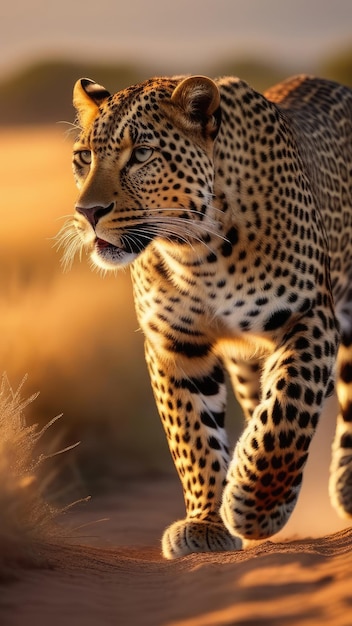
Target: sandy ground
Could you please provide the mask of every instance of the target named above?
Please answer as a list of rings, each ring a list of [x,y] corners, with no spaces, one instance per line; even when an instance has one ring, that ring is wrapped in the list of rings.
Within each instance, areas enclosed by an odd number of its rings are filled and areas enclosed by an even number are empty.
[[[182,504],[176,480],[142,481],[128,492],[98,500],[72,512],[64,522],[78,535],[65,546],[55,544],[37,548],[48,563],[48,568],[22,571],[18,579],[0,588],[0,625],[5,626],[37,625],[134,626],[218,626],[234,624],[249,626],[309,626],[325,624],[332,626],[352,626],[352,564],[351,560],[352,530],[346,529],[325,537],[285,542],[266,542],[241,552],[191,555],[172,562],[163,559],[160,552],[160,537],[164,527],[182,514]],[[96,522],[80,529],[76,526]]]

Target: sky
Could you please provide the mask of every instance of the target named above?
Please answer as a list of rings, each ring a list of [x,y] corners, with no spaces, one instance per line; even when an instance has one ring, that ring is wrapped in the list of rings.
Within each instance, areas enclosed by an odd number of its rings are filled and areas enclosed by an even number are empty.
[[[173,72],[196,71],[198,65],[211,63],[235,54],[251,55],[290,66],[297,71],[310,69],[321,58],[352,44],[352,0],[91,0],[4,0],[0,10],[0,77],[41,57],[59,57],[103,60],[141,62],[156,67],[167,67]]]

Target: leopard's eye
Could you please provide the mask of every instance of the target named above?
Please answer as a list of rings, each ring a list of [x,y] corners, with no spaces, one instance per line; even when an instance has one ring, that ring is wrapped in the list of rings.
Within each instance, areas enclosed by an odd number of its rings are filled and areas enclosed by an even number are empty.
[[[152,148],[145,146],[141,146],[139,147],[134,149],[133,154],[133,158],[136,162],[143,163],[147,161],[150,158],[154,151],[153,148]]]
[[[82,150],[79,155],[81,160],[83,164],[88,165],[92,164],[91,163],[91,151],[87,150]]]
[[[75,156],[78,161],[78,165],[87,166],[91,164],[92,157],[91,152],[90,150],[80,150],[75,152]]]

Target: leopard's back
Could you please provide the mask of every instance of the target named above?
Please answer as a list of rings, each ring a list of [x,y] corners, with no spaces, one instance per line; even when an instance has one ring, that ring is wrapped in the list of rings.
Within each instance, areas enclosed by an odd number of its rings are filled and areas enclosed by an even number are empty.
[[[351,184],[352,170],[352,90],[335,82],[312,77],[301,76],[286,82],[280,87],[269,90],[265,95],[280,106],[293,128],[297,138],[297,144],[305,168],[309,175],[316,201],[323,215],[326,231],[329,238],[329,246],[332,258],[339,254],[351,251],[351,255],[345,255],[340,271],[344,272],[351,265],[352,251],[351,238],[352,226],[352,188]]]
[[[265,95],[280,106],[293,128],[297,139],[297,145],[301,155],[305,170],[309,173],[309,178],[317,205],[321,210],[329,244],[331,277],[334,296],[339,312],[345,303],[349,303],[352,296],[352,119],[352,90],[335,82],[307,76],[298,76],[268,91]]]

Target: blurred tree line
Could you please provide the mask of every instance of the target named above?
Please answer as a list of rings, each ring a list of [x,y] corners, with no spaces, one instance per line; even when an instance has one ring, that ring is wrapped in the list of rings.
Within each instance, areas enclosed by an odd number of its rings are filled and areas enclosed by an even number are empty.
[[[146,79],[155,73],[150,68],[116,64],[110,64],[57,60],[43,60],[27,67],[0,82],[0,125],[51,123],[59,121],[74,121],[74,114],[71,99],[73,85],[78,78],[85,76],[96,80],[113,92]],[[256,59],[245,59],[227,58],[208,68],[200,68],[200,72],[211,76],[226,75],[235,75],[245,80],[260,92],[293,73],[282,66],[275,66]],[[352,47],[322,61],[314,73],[347,85],[352,86]],[[302,68],[297,68],[298,74]]]

